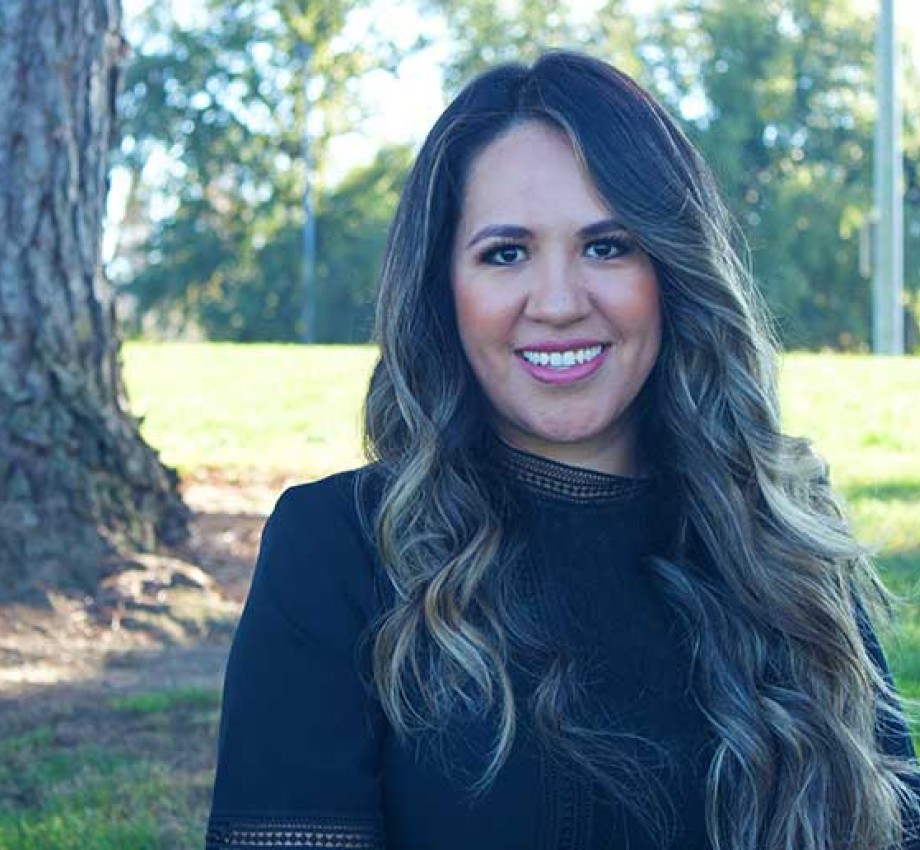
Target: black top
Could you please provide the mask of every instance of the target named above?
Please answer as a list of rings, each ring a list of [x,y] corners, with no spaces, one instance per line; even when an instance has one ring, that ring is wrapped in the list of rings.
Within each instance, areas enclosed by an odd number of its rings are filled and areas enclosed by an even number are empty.
[[[422,736],[399,743],[370,687],[370,664],[359,639],[377,614],[393,604],[393,591],[361,526],[356,507],[356,472],[347,472],[285,491],[266,525],[253,582],[233,644],[226,674],[216,777],[206,848],[365,848],[375,850],[584,850],[661,848],[626,807],[607,798],[586,774],[548,756],[523,712],[533,688],[532,664],[523,655],[510,671],[521,717],[512,753],[488,791],[477,799],[468,794],[470,782],[481,774],[495,737],[494,717],[458,716],[444,739]],[[520,601],[556,649],[555,659],[572,663],[585,687],[583,715],[593,726],[621,733],[624,750],[639,759],[670,804],[671,846],[685,850],[709,850],[704,823],[705,775],[716,739],[693,697],[688,677],[690,652],[674,617],[657,592],[644,557],[655,549],[663,493],[655,482],[590,472],[509,449],[499,455],[517,500],[528,546],[519,577]],[[914,751],[904,725],[884,735],[885,750],[912,757]],[[878,641],[866,625],[867,647],[888,674]]]

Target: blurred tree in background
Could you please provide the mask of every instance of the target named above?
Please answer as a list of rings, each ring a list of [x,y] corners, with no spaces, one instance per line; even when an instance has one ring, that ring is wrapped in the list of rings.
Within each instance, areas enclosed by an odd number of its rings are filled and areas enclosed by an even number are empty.
[[[909,352],[920,352],[920,67],[905,55],[904,106],[904,168],[905,190],[904,222],[905,242],[905,292],[908,314],[905,324],[906,344],[905,350]]]
[[[774,0],[753,4],[738,0],[676,2],[670,14],[657,19],[656,47],[647,51],[658,88],[675,110],[691,113],[688,129],[718,174],[725,194],[747,233],[757,276],[778,318],[785,341],[792,346],[826,346],[848,348],[867,344],[870,321],[870,288],[858,273],[859,230],[872,204],[872,170],[874,103],[874,19],[848,0]],[[911,146],[916,151],[916,125]]]
[[[132,333],[194,333],[233,341],[300,339],[302,194],[307,177],[300,149],[305,104],[297,44],[308,41],[315,51],[310,92],[317,215],[317,338],[323,341],[364,341],[370,333],[377,265],[410,156],[406,148],[384,148],[336,185],[323,184],[325,159],[341,135],[361,123],[357,92],[362,78],[375,69],[393,70],[423,39],[401,49],[371,27],[356,41],[341,36],[357,4],[334,0],[305,4],[296,0],[261,0],[233,5],[207,0],[197,21],[180,25],[163,5],[149,10],[142,24],[147,34],[128,73],[123,160],[135,176],[122,250],[123,291],[133,305]],[[756,274],[789,346],[858,349],[868,346],[870,287],[858,274],[859,233],[871,207],[874,100],[874,20],[852,0],[661,0],[638,17],[626,0],[601,0],[594,4],[540,0],[419,0],[419,15],[439,21],[448,40],[441,64],[445,91],[450,96],[469,76],[498,61],[533,59],[546,46],[574,46],[608,59],[653,89],[682,121],[718,174],[726,197],[747,233]],[[916,67],[905,57],[906,286],[913,317],[920,314],[920,89]],[[167,176],[154,169],[156,151],[172,154]],[[916,345],[916,319],[908,319],[909,334]]]
[[[147,34],[129,69],[123,107],[122,165],[132,171],[131,219],[143,225],[131,256],[132,275],[122,288],[132,307],[128,317],[128,329],[180,333],[193,329],[212,339],[244,341],[300,339],[302,332],[300,231],[303,221],[302,201],[306,180],[321,172],[329,141],[358,120],[351,92],[364,73],[392,62],[390,45],[371,39],[360,50],[335,41],[355,3],[333,0],[307,3],[261,0],[233,5],[207,0],[194,21],[179,23],[167,4],[149,6],[139,24]],[[307,175],[300,152],[308,95],[314,173]],[[303,86],[308,72],[299,58],[301,44],[311,45],[309,93]],[[150,174],[149,166],[165,159],[165,151],[173,162],[167,171]],[[148,222],[145,210],[158,216]]]
[[[413,156],[412,150],[404,145],[381,148],[372,163],[354,170],[324,196],[317,224],[318,342],[362,343],[370,339],[373,330],[377,266],[384,249],[388,227]]]
[[[427,8],[442,16],[451,40],[451,47],[444,71],[445,87],[451,95],[474,75],[499,62],[527,62],[535,60],[542,50],[552,47],[572,47],[605,58],[629,74],[644,81],[645,66],[640,60],[637,21],[624,0],[603,0],[587,14],[582,10],[584,5],[566,0],[511,0],[498,4],[491,0],[427,0]]]

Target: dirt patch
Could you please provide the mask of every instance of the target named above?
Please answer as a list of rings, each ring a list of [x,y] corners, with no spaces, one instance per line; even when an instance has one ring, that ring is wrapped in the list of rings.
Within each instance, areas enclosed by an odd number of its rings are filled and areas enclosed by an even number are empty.
[[[135,554],[122,570],[106,579],[92,596],[75,597],[51,592],[37,600],[0,605],[0,738],[66,717],[73,728],[97,740],[105,737],[122,713],[105,710],[108,696],[188,687],[219,688],[233,630],[248,588],[264,521],[282,490],[293,482],[279,475],[228,474],[215,470],[199,470],[183,479],[183,496],[193,511],[190,538],[180,546],[154,554]]]

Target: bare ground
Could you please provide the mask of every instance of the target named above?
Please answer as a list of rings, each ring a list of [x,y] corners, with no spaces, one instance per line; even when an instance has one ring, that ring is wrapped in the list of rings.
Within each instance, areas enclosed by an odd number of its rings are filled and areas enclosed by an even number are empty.
[[[165,720],[117,709],[118,700],[133,695],[181,689],[219,689],[232,633],[247,591],[264,521],[279,493],[291,482],[278,475],[248,474],[234,478],[220,472],[202,470],[184,479],[183,496],[194,512],[189,541],[165,553],[135,555],[125,569],[104,582],[94,595],[79,597],[52,594],[34,604],[12,603],[0,605],[0,742],[39,729],[53,728],[56,746],[115,745],[143,755],[155,750],[179,769],[208,774],[213,757],[213,715],[208,728],[189,728],[202,723],[200,712],[177,710]]]

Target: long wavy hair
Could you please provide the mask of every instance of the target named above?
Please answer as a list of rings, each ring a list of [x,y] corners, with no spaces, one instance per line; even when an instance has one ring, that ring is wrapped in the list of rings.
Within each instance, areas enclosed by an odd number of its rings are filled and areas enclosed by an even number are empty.
[[[898,716],[897,698],[863,641],[857,618],[866,610],[890,618],[892,601],[852,532],[829,482],[826,466],[805,440],[782,434],[777,388],[776,347],[736,229],[706,164],[667,112],[633,80],[603,62],[573,52],[553,51],[531,65],[502,65],[476,78],[449,105],[424,142],[407,182],[391,230],[381,274],[376,330],[381,352],[365,403],[365,448],[383,480],[368,527],[395,592],[395,603],[374,626],[373,678],[384,711],[401,738],[425,730],[443,730],[457,708],[488,708],[495,722],[494,750],[471,791],[484,792],[509,754],[519,719],[508,670],[509,655],[520,645],[542,654],[541,675],[529,705],[537,732],[561,758],[586,770],[667,844],[668,801],[641,784],[618,735],[591,726],[579,713],[581,686],[573,660],[548,643],[515,599],[514,566],[521,549],[506,491],[488,463],[488,407],[460,347],[449,278],[450,259],[470,163],[485,146],[522,121],[540,121],[564,131],[596,188],[653,261],[659,281],[663,327],[660,355],[639,399],[640,448],[675,498],[666,548],[650,562],[659,590],[691,636],[693,689],[716,738],[706,784],[706,827],[715,850],[879,850],[900,845],[914,797],[906,780],[911,764],[881,751],[876,736],[879,725]]]

